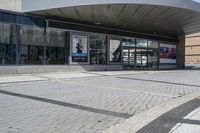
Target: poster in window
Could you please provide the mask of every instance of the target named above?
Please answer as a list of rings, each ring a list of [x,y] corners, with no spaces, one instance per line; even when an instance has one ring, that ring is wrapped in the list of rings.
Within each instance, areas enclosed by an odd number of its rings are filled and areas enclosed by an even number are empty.
[[[176,45],[166,44],[160,44],[160,63],[163,64],[176,64]]]
[[[72,61],[75,62],[87,62],[88,53],[87,50],[88,52],[87,46],[88,48],[88,38],[87,36],[79,35],[72,35]]]
[[[120,62],[121,60],[121,44],[120,40],[115,40],[111,39],[110,42],[110,62]]]

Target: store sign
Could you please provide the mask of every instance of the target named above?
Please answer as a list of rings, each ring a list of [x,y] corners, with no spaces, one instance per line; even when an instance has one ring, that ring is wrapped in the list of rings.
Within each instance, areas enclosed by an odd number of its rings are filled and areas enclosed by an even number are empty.
[[[176,45],[167,44],[161,43],[160,46],[160,64],[176,64]]]
[[[87,36],[79,35],[72,35],[72,61],[75,62],[87,62],[88,52],[88,48],[87,50],[88,44],[88,38]]]

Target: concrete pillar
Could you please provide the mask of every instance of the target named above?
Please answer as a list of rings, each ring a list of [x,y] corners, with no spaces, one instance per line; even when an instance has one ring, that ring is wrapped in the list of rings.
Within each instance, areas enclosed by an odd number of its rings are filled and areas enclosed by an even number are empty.
[[[0,0],[0,9],[14,11],[20,12],[22,9],[22,4],[21,0]]]
[[[22,30],[20,25],[16,25],[16,34],[15,32],[16,36],[17,43],[16,46],[16,65],[17,65],[21,64],[21,58],[20,60],[21,56],[20,48],[21,42]]]
[[[181,35],[178,37],[179,41],[177,45],[177,68],[183,69],[184,67],[185,69],[185,35]]]

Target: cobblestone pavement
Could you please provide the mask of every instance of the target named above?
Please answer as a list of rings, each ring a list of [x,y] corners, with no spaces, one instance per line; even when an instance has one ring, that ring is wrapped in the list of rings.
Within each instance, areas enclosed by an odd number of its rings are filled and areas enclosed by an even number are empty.
[[[48,80],[22,83],[16,83],[0,84],[0,133],[69,133],[98,133],[138,113],[178,97],[195,92],[200,91],[200,71],[162,71],[154,73],[149,72],[138,74],[133,73],[129,74],[121,72],[116,75],[105,76],[98,74],[89,74],[93,76],[77,78],[63,78],[59,79],[58,77],[50,79],[49,77],[42,76],[42,80],[46,78]],[[40,74],[31,76],[41,78]]]

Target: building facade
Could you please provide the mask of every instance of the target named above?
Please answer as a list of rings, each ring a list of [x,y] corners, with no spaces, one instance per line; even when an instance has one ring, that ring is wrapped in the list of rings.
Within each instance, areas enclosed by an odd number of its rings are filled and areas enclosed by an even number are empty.
[[[88,3],[88,1],[72,2],[68,0],[63,0],[59,1],[51,0],[41,2],[36,0],[32,2],[26,0],[16,1],[15,6],[7,4],[4,0],[4,8],[0,13],[0,55],[1,73],[15,73],[38,72],[56,71],[93,70],[148,70],[167,69],[184,68],[185,58],[185,34],[195,32],[199,28],[197,24],[191,21],[200,15],[199,4],[192,2],[178,0],[165,2],[161,0],[159,2],[151,1],[130,1],[114,1],[109,3],[105,1],[96,1],[93,3]],[[190,18],[190,23],[186,24],[182,24],[186,18]],[[198,27],[194,31],[194,26]],[[12,6],[15,9],[11,10]],[[177,25],[172,21],[175,21]]]
[[[195,33],[197,34],[194,34],[186,36],[186,64],[200,64],[200,33]]]

